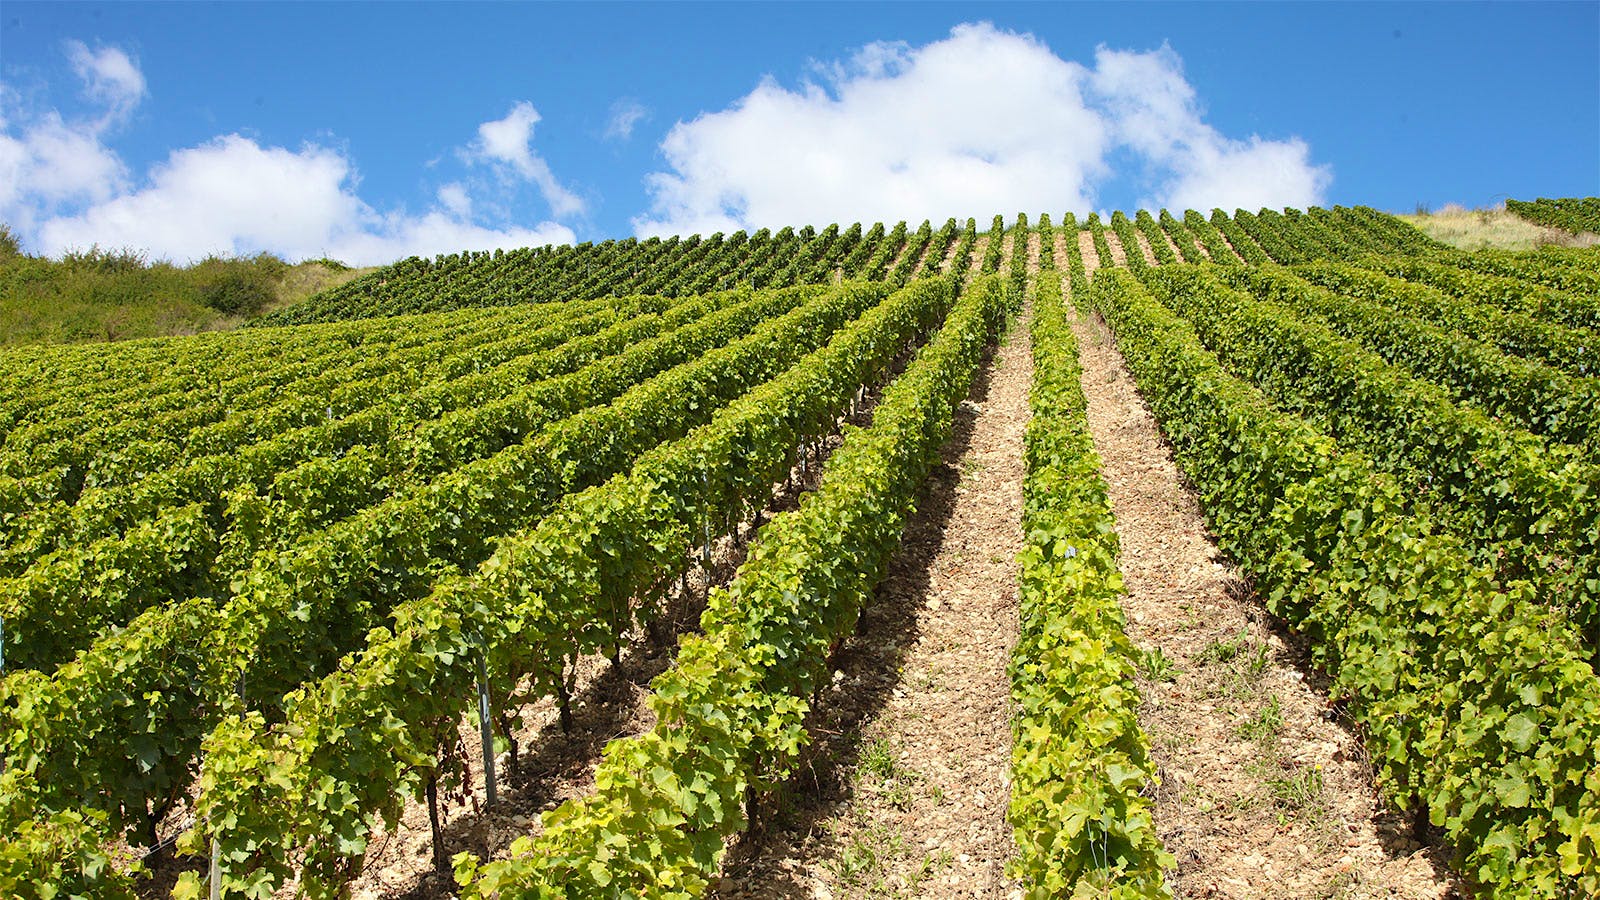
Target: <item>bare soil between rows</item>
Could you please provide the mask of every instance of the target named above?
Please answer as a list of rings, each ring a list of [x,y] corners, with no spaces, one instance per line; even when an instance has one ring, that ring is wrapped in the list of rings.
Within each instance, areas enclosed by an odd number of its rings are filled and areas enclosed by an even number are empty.
[[[1178,861],[1167,882],[1179,898],[1446,898],[1461,893],[1443,853],[1416,840],[1409,820],[1388,810],[1376,791],[1360,736],[1340,720],[1303,642],[1281,627],[1216,547],[1196,501],[1102,321],[1081,312],[1074,327],[1080,346],[1089,423],[1109,491],[1121,544],[1129,638],[1148,656],[1138,683],[1143,702],[1139,715],[1160,771],[1153,817],[1164,844]]]
[[[1003,873],[1014,847],[1005,813],[1008,801],[1012,706],[1006,668],[1017,633],[1015,556],[1021,545],[1022,435],[1027,423],[1031,359],[1025,324],[1015,326],[958,410],[955,433],[921,494],[889,573],[836,660],[838,671],[812,715],[814,741],[799,774],[761,822],[731,849],[716,896],[724,900],[827,897],[1005,897],[1017,888]]]

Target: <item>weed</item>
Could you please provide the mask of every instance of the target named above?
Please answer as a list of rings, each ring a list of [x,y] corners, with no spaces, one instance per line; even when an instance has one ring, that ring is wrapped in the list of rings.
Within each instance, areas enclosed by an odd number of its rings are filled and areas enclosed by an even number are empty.
[[[1174,682],[1179,673],[1176,664],[1164,654],[1160,647],[1146,649],[1141,651],[1138,660],[1139,668],[1146,677],[1152,681],[1165,682]]]
[[[1311,895],[1314,900],[1337,900],[1351,895],[1353,888],[1357,886],[1359,879],[1355,871],[1340,871],[1335,874]]]
[[[880,738],[869,744],[862,754],[860,763],[862,771],[883,780],[889,780],[896,776],[898,769],[890,742],[886,739]]]
[[[1256,645],[1253,651],[1247,656],[1245,664],[1245,672],[1248,678],[1253,681],[1259,680],[1270,665],[1272,658],[1271,649],[1264,645]]]
[[[848,883],[855,883],[865,874],[877,867],[879,857],[874,846],[860,836],[852,838],[830,863],[837,877]]]
[[[1183,787],[1178,794],[1178,801],[1181,805],[1190,807],[1201,813],[1209,813],[1217,809],[1218,803],[1211,791],[1202,786],[1190,784]]]
[[[924,857],[917,868],[907,878],[907,888],[913,891],[938,871],[949,867],[954,860],[952,853],[947,850],[941,849],[937,853]]]
[[[1278,698],[1273,694],[1265,706],[1253,717],[1239,727],[1238,732],[1241,737],[1257,742],[1264,743],[1276,738],[1282,731],[1284,722]]]
[[[839,880],[846,885],[865,889],[871,896],[883,896],[891,893],[882,871],[889,861],[905,852],[904,840],[898,832],[883,826],[862,828],[852,835],[838,854],[826,863]]]
[[[1314,818],[1321,814],[1324,783],[1321,765],[1292,767],[1289,772],[1276,778],[1268,779],[1266,783],[1275,804],[1280,811],[1292,815],[1302,813]]]
[[[936,693],[944,691],[944,687],[938,677],[944,673],[940,667],[933,667],[912,677],[909,683],[913,690],[922,693]]]
[[[879,738],[868,745],[860,756],[859,771],[864,781],[869,775],[878,788],[883,801],[894,808],[902,810],[909,808],[914,798],[912,789],[924,779],[919,773],[900,764],[895,757],[892,744],[886,739]]]
[[[885,783],[885,789],[882,795],[884,802],[894,808],[902,811],[911,807],[912,797],[910,785],[906,780],[896,779]]]
[[[1238,635],[1228,640],[1216,639],[1209,643],[1201,652],[1200,657],[1201,662],[1229,662],[1236,658],[1249,643],[1247,633],[1242,631]]]

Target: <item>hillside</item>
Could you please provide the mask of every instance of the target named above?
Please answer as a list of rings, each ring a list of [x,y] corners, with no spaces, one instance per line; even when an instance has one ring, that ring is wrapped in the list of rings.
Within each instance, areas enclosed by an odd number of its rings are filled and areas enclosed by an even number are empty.
[[[56,260],[22,255],[13,236],[0,226],[0,345],[85,343],[192,334],[236,328],[256,316],[298,303],[313,294],[365,274],[330,260],[314,260],[292,265],[268,254],[239,259],[210,258],[188,266],[149,261],[139,254],[95,249]]]
[[[1458,206],[1446,206],[1437,211],[1401,215],[1397,217],[1437,241],[1462,250],[1490,249],[1524,251],[1545,248],[1581,248],[1594,246],[1600,242],[1600,236],[1588,231],[1568,231],[1550,224],[1532,220],[1508,208],[1470,209]]]
[[[977,254],[976,262],[1007,225],[998,214],[989,222],[947,220],[942,226],[874,223],[794,229],[645,240],[630,239],[593,244],[406,259],[329,290],[251,324],[260,325],[304,324],[460,308],[645,294],[681,296],[740,287],[757,289],[858,279],[902,284],[919,275],[948,270],[950,254]],[[1163,211],[1160,224],[1148,212],[1136,218],[1143,241],[1164,229],[1182,238],[1196,228],[1208,238],[1214,228],[1272,234],[1280,221],[1290,216],[1317,241],[1313,252],[1343,257],[1379,249],[1429,246],[1413,233],[1402,243],[1385,231],[1362,246],[1328,244],[1347,221],[1394,221],[1373,210],[1336,208],[1332,210],[1236,212],[1186,213],[1180,222]],[[1245,251],[1247,260],[1267,259],[1251,244]]]
[[[1318,897],[1585,896],[1600,893],[1600,378],[1600,249],[1458,250],[1371,208],[1342,208],[886,223],[408,259],[329,288],[233,332],[96,345],[0,349],[0,608],[7,673],[0,683],[0,894],[198,898],[212,879],[227,897]]]
[[[949,220],[941,227],[873,224],[683,237],[612,241],[403,260],[385,267],[352,269],[329,259],[291,264],[266,254],[250,259],[211,258],[188,266],[149,261],[134,253],[93,250],[56,261],[22,255],[8,236],[0,248],[0,342],[12,344],[96,342],[194,334],[249,326],[297,324],[488,305],[649,293],[679,296],[740,285],[759,287],[821,282],[829,277],[906,280],[927,252],[941,252],[980,223]],[[1462,249],[1528,249],[1593,246],[1596,237],[1535,222],[1508,210],[1446,209],[1398,217],[1438,242]]]

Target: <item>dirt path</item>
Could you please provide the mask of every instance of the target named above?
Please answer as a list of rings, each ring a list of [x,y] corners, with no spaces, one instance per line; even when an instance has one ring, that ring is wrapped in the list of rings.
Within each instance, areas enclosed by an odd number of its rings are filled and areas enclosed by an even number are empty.
[[[601,751],[613,739],[642,732],[654,725],[648,682],[672,664],[676,638],[655,643],[637,631],[624,651],[620,670],[599,654],[578,659],[571,732],[561,731],[556,704],[548,698],[531,703],[517,732],[520,749],[518,769],[511,771],[506,753],[497,757],[500,800],[492,809],[485,806],[481,740],[475,724],[465,720],[460,727],[460,751],[470,791],[440,801],[446,859],[466,849],[485,859],[505,856],[513,839],[542,831],[540,815],[566,801],[592,794]],[[350,886],[353,900],[387,899],[438,900],[454,896],[453,878],[432,868],[433,841],[425,804],[408,802],[399,827],[392,832],[379,829],[362,875]],[[732,578],[748,549],[729,538],[718,538],[709,570],[690,573],[687,596],[673,605],[668,635],[689,633],[694,627],[707,584],[724,585]],[[769,512],[795,507],[802,492],[815,488],[815,474],[779,490]],[[286,900],[294,895],[286,889],[277,895]],[[839,441],[829,438],[830,451]]]
[[[1008,228],[1002,238],[1002,247],[1001,262],[998,271],[1003,274],[1009,272],[1012,259],[1018,249],[1015,233]],[[1024,240],[1022,249],[1026,254],[1026,240]]]
[[[1015,556],[1021,545],[1022,436],[1027,422],[1031,364],[1026,322],[1016,324],[958,414],[957,431],[923,494],[888,577],[838,658],[840,670],[814,718],[812,758],[760,831],[751,834],[730,851],[718,898],[903,897],[1008,897],[1014,889],[1002,870],[1013,849],[1008,820],[1011,701],[1006,667],[1017,632]]]
[[[923,277],[927,275],[933,262],[930,258],[932,254],[935,239],[931,237],[919,252],[918,261],[911,271],[911,278]]]
[[[1153,249],[1144,233],[1139,231],[1134,232],[1137,246],[1146,263],[1152,266],[1160,264],[1154,254]]]
[[[989,243],[992,238],[992,234],[978,234],[974,242],[971,255],[968,261],[968,266],[966,274],[966,278],[975,278],[981,273],[984,258],[987,253]]]
[[[885,272],[892,272],[904,259],[915,237],[915,230],[908,230],[885,268]],[[919,259],[921,254],[927,248],[923,248],[919,253]]]
[[[1219,229],[1217,229],[1217,235],[1225,246],[1242,262],[1245,262],[1244,257],[1233,244],[1229,237]]]
[[[745,558],[757,528],[752,521],[739,524],[740,539],[725,535],[715,540],[708,569],[696,566],[677,587],[663,624],[664,639],[656,640],[636,629],[623,653],[620,670],[599,654],[578,660],[571,732],[561,730],[556,705],[549,697],[529,704],[517,733],[520,765],[512,772],[506,753],[498,756],[499,804],[486,808],[480,735],[473,721],[463,721],[458,729],[468,791],[440,800],[445,859],[466,849],[483,858],[505,857],[513,840],[542,831],[541,814],[568,800],[591,795],[601,752],[612,739],[641,732],[653,726],[649,682],[673,662],[678,636],[695,631],[708,587],[728,584]],[[378,829],[363,874],[350,885],[352,900],[441,900],[455,896],[452,876],[434,870],[432,833],[424,803],[407,802],[399,827],[391,831]],[[803,494],[819,486],[827,458],[842,444],[842,436],[835,432],[820,441],[817,460],[794,468],[786,480],[775,487],[762,519],[797,507]],[[868,425],[881,387],[875,387],[846,421],[857,427]],[[275,896],[287,900],[295,895],[288,885]]]
[[[1110,265],[1122,267],[1126,267],[1126,250],[1122,247],[1119,236],[1108,227],[1103,231],[1112,259]],[[1103,259],[1100,264],[1106,264]]]
[[[1181,264],[1187,257],[1184,251],[1180,249],[1179,245],[1174,237],[1163,228],[1157,228],[1158,232],[1169,248]]]
[[[1080,343],[1090,426],[1101,458],[1121,541],[1129,637],[1147,655],[1139,685],[1144,704],[1139,715],[1162,775],[1154,816],[1163,841],[1178,861],[1169,883],[1179,898],[1441,898],[1455,892],[1452,881],[1420,845],[1410,840],[1408,824],[1382,812],[1360,741],[1338,722],[1323,690],[1307,683],[1304,649],[1276,629],[1260,603],[1214,546],[1191,490],[1186,488],[1161,435],[1101,322],[1080,318],[1074,329]]]
[[[962,233],[958,231],[955,237],[945,249],[942,259],[937,268],[938,274],[947,274],[951,271],[954,261],[962,240]]]
[[[1094,243],[1092,233],[1087,230],[1083,230],[1076,233],[1080,251],[1087,273],[1092,274],[1100,265],[1098,253]],[[1066,266],[1062,265],[1062,270],[1066,271]]]

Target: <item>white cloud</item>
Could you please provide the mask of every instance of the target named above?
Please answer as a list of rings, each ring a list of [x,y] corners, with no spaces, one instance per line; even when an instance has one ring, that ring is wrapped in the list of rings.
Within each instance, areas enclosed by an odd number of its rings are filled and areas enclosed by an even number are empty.
[[[1170,47],[1144,53],[1100,49],[1093,69],[1059,57],[1037,39],[981,23],[956,26],[945,39],[916,48],[902,42],[871,43],[846,61],[814,64],[817,79],[789,90],[768,77],[731,107],[674,125],[660,147],[669,169],[646,177],[652,208],[633,222],[640,235],[839,222],[979,216],[1021,210],[1090,210],[1100,189],[1113,177],[1132,174],[1150,178],[1159,205],[1305,205],[1319,203],[1330,177],[1327,168],[1313,166],[1303,140],[1227,139],[1203,120],[1195,93]],[[1125,147],[1144,163],[1141,173],[1114,173],[1109,163],[1111,151]]]
[[[1254,134],[1245,140],[1229,139],[1204,122],[1196,93],[1183,76],[1181,58],[1166,45],[1146,54],[1098,48],[1091,86],[1114,115],[1112,125],[1115,138],[1166,172],[1155,199],[1141,204],[1206,210],[1214,207],[1254,209],[1270,206],[1303,207],[1320,204],[1331,179],[1331,169],[1311,163],[1309,146],[1302,140],[1268,141]]]
[[[470,223],[458,204],[467,198],[460,185],[448,185],[439,192],[443,207],[416,217],[403,212],[377,213],[354,193],[355,171],[349,159],[331,149],[310,144],[298,151],[263,146],[237,134],[220,137],[202,146],[174,151],[165,163],[154,168],[145,187],[90,207],[78,215],[51,219],[38,229],[38,242],[45,252],[54,254],[96,243],[103,246],[144,248],[163,258],[193,259],[212,254],[248,254],[265,248],[293,259],[326,255],[357,264],[385,263],[409,255],[572,242],[571,230],[550,222],[534,228],[491,229]]]
[[[523,101],[516,104],[505,118],[484,123],[479,126],[476,150],[481,157],[498,163],[535,185],[558,217],[581,213],[584,208],[583,201],[559,183],[548,165],[532,148],[534,125],[542,119],[531,103]]]
[[[136,63],[118,48],[91,49],[73,41],[66,52],[87,96],[103,109],[100,117],[70,122],[53,110],[37,116],[0,116],[0,219],[23,235],[29,250],[53,255],[94,245],[147,251],[154,257],[186,261],[212,254],[251,254],[265,250],[294,259],[327,255],[357,264],[387,263],[404,256],[573,242],[575,234],[554,221],[525,226],[492,227],[477,220],[468,187],[457,181],[437,188],[437,205],[416,215],[403,209],[377,211],[357,194],[358,173],[354,162],[338,150],[310,143],[297,150],[263,145],[238,134],[223,135],[197,146],[175,150],[135,183],[119,155],[105,141],[112,126],[126,119],[148,91]],[[527,144],[537,112],[523,129],[515,109],[510,123],[488,123],[479,138],[502,155],[501,162],[536,161]]]
[[[1298,138],[1285,141],[1267,141],[1253,135],[1248,141],[1221,140],[1214,144],[1199,148],[1179,166],[1179,177],[1167,188],[1165,206],[1206,210],[1218,207],[1230,212],[1237,208],[1253,211],[1265,207],[1305,207],[1323,204],[1326,190],[1331,180],[1331,168],[1311,163],[1309,146]]]
[[[979,24],[956,27],[950,38],[915,50],[899,44],[870,44],[849,61],[824,70],[833,90],[811,83],[790,91],[769,78],[729,109],[674,126],[661,146],[672,170],[646,179],[654,202],[650,214],[634,221],[640,234],[716,230],[734,224],[749,227],[987,215],[996,209],[1085,208],[1089,203],[1088,181],[1101,171],[1106,129],[1083,100],[1083,67],[1059,59],[1040,42]]]
[[[606,140],[630,140],[634,128],[641,121],[648,117],[648,110],[636,100],[629,98],[622,98],[612,103],[609,120],[603,135]]]
[[[35,210],[51,210],[68,201],[103,201],[126,182],[127,172],[121,160],[103,144],[98,130],[81,123],[69,123],[52,110],[17,136],[8,133],[0,134],[0,218],[25,224],[35,217]]]
[[[147,248],[164,257],[195,258],[214,253],[245,253],[257,248],[271,248],[296,256],[314,255],[328,235],[359,219],[361,201],[341,188],[351,174],[347,160],[334,151],[310,146],[298,153],[281,148],[264,148],[239,135],[227,135],[200,146],[176,151],[151,171],[146,187],[91,206],[78,215],[55,218],[39,228],[40,243],[49,254],[93,244]]]
[[[459,218],[469,218],[472,210],[472,201],[465,186],[459,182],[452,182],[440,187],[437,193],[438,202],[447,210]]]
[[[105,47],[93,52],[81,41],[68,41],[67,47],[68,58],[75,72],[84,83],[85,96],[107,107],[107,121],[121,121],[127,117],[147,93],[146,81],[135,61],[119,48]]]
[[[69,120],[53,109],[36,116],[0,117],[0,219],[25,235],[37,222],[70,204],[103,201],[125,186],[129,175],[120,158],[103,143],[106,133],[129,116],[145,94],[145,82],[135,63],[123,52],[113,47],[91,52],[82,42],[71,41],[66,44],[66,53],[87,97],[103,108],[98,116]],[[0,84],[0,99],[11,101],[13,93]]]
[[[515,226],[502,229],[484,227],[436,210],[419,217],[397,214],[382,217],[375,225],[364,230],[348,232],[332,242],[328,256],[365,265],[386,262],[412,255],[429,256],[441,253],[456,253],[464,249],[485,250],[543,246],[549,244],[572,244],[576,238],[571,229],[553,222],[545,222],[529,228]]]

